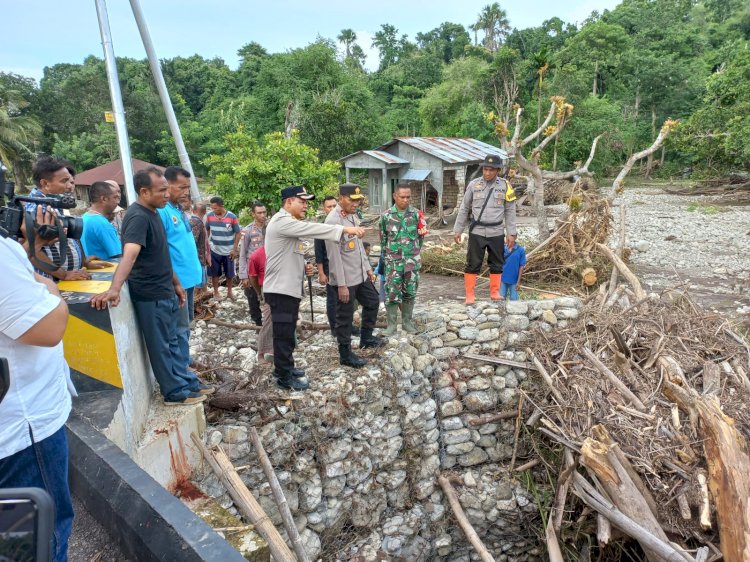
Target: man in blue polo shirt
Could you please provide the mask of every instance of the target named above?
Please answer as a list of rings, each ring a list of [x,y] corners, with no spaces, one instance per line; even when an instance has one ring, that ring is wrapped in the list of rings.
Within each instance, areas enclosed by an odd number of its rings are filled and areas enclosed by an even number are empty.
[[[110,183],[103,181],[97,181],[92,184],[89,191],[90,206],[88,211],[82,217],[84,227],[81,239],[85,254],[89,256],[93,255],[105,260],[120,257],[122,253],[122,244],[117,231],[111,221],[114,211],[120,203],[121,193],[119,186],[115,189]]]
[[[165,207],[157,210],[165,227],[168,246],[173,270],[186,292],[186,305],[180,309],[180,318],[177,330],[178,342],[186,369],[190,362],[189,349],[190,325],[194,312],[194,288],[202,283],[202,271],[192,230],[189,221],[182,210],[182,206],[189,196],[190,184],[190,172],[179,167],[171,166],[164,171],[164,176],[167,181],[169,199]]]

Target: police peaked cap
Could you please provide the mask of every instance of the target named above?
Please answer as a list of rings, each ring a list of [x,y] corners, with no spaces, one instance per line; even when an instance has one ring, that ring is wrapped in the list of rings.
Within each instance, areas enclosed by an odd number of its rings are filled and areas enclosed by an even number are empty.
[[[505,164],[507,159],[507,155],[489,154],[491,155],[487,155],[481,165],[483,167],[489,167],[498,169],[503,167]]]

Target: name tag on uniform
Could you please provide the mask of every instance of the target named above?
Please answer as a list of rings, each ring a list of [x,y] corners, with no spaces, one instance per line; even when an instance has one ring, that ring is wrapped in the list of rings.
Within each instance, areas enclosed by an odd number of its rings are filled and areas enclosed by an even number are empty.
[[[354,238],[347,240],[344,246],[344,251],[347,252],[351,252],[355,250],[356,246],[356,240]]]

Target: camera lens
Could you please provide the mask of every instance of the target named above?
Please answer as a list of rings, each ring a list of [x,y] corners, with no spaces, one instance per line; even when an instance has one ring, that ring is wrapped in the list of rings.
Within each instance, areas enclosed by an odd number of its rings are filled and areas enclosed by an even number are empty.
[[[60,219],[63,227],[67,229],[66,234],[68,238],[77,240],[81,239],[83,232],[83,222],[81,218],[77,217],[65,216]]]

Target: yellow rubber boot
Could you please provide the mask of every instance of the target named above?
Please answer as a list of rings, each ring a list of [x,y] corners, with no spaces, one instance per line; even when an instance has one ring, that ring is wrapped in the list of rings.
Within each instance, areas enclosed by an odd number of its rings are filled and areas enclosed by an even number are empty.
[[[478,275],[471,273],[464,273],[465,291],[465,304],[469,305],[474,304],[475,300],[475,288],[477,280]]]
[[[490,296],[491,300],[496,301],[502,300],[502,297],[500,293],[501,283],[501,274],[497,273],[498,274],[490,273],[490,285],[489,283],[490,290]]]

